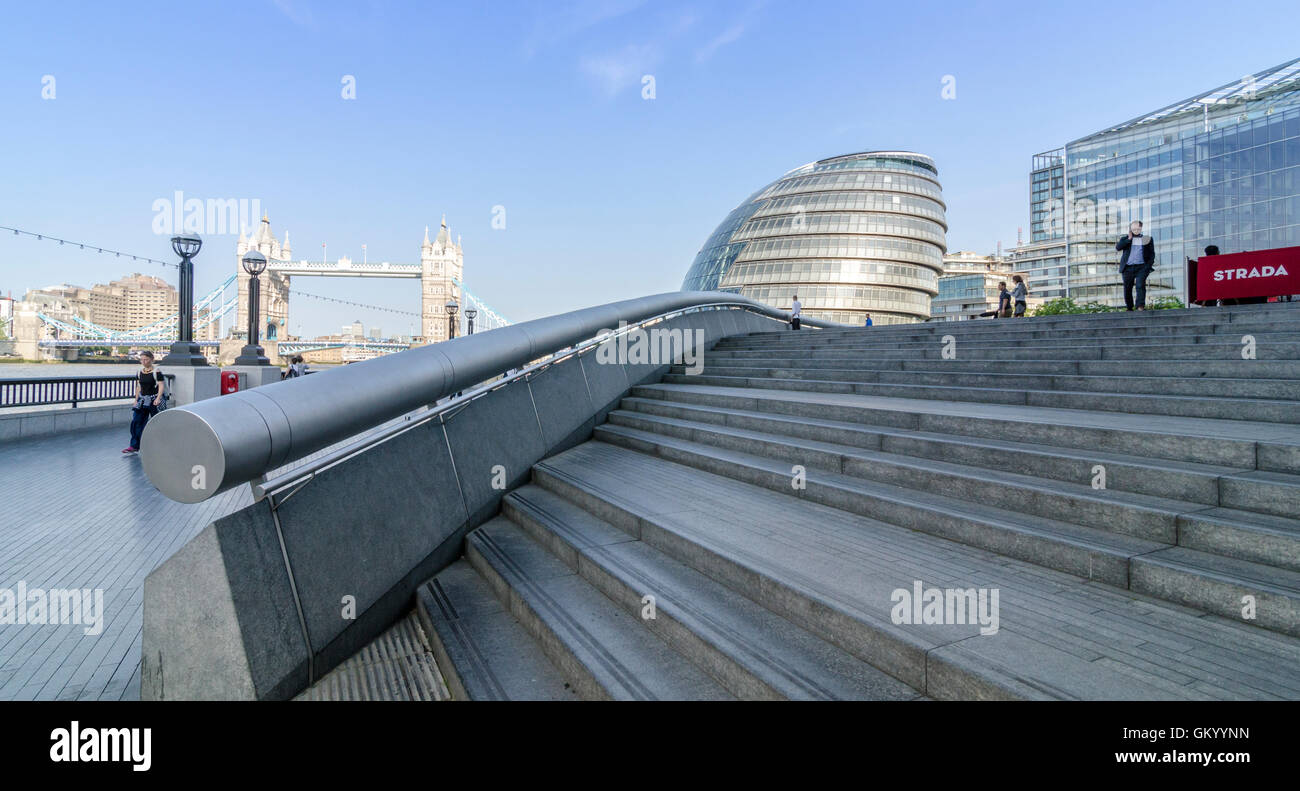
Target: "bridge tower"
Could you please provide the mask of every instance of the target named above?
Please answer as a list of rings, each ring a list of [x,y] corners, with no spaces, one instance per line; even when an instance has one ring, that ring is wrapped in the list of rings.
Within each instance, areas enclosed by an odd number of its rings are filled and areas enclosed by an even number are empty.
[[[242,268],[242,258],[250,250],[258,250],[271,262],[291,260],[291,248],[287,231],[282,245],[272,234],[268,217],[264,215],[258,228],[249,239],[242,230],[237,244],[236,265],[238,290],[237,307],[237,318],[233,328],[236,333],[246,332],[249,275]],[[275,341],[288,337],[289,321],[288,317],[290,276],[267,270],[262,276],[260,313],[262,317],[262,340]]]
[[[448,317],[444,307],[447,300],[454,299],[464,309],[462,296],[454,281],[463,282],[463,250],[458,240],[452,243],[444,214],[440,229],[434,241],[430,242],[427,226],[421,250],[422,335],[428,343],[446,340],[448,336]]]

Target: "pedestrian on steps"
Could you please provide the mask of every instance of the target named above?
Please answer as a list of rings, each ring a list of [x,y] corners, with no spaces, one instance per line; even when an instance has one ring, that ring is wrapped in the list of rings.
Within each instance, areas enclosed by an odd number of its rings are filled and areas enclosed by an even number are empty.
[[[1012,291],[1012,295],[1015,305],[1014,317],[1024,317],[1026,312],[1028,288],[1020,274],[1013,275],[1012,281],[1017,284]]]
[[[800,330],[801,303],[796,293],[793,298],[791,313],[790,324],[793,330]]]

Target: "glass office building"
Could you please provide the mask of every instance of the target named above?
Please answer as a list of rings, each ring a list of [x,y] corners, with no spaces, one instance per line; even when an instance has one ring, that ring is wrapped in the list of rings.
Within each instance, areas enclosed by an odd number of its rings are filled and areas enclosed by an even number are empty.
[[[945,209],[936,167],[929,157],[911,152],[875,151],[833,157],[796,168],[752,195],[731,212],[705,242],[684,279],[682,290],[722,290],[742,294],[786,310],[797,293],[807,316],[860,325],[869,312],[876,324],[923,321],[930,316],[930,300],[936,293],[946,247]]]
[[[1031,245],[1042,246],[1026,259],[1041,259],[1063,246],[1068,274],[1063,291],[1077,300],[1123,305],[1115,244],[1132,220],[1141,220],[1157,245],[1157,265],[1148,282],[1149,297],[1172,296],[1186,301],[1185,258],[1199,256],[1206,245],[1215,244],[1224,253],[1300,245],[1300,58],[1069,143],[1061,150],[1035,156],[1031,172]],[[1056,271],[1055,261],[1036,261],[1044,271]],[[1043,295],[1056,286],[1043,281],[1035,291]],[[1064,178],[1064,194],[1056,194],[1057,176]],[[1037,275],[1026,268],[1033,289]]]

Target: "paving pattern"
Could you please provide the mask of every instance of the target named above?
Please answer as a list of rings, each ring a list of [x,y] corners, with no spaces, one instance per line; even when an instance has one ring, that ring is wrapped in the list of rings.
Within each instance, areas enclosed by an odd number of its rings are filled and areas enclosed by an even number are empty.
[[[143,581],[147,574],[210,522],[252,502],[248,487],[238,487],[200,504],[178,504],[162,496],[145,477],[139,456],[119,453],[130,439],[124,426],[0,443],[0,588],[16,591],[20,582],[30,589],[103,589],[102,631],[88,635],[83,625],[0,624],[0,700],[137,699],[139,695]]]
[[[103,593],[102,630],[87,635],[85,625],[0,624],[0,700],[40,700],[139,699],[143,581],[148,574],[212,521],[253,503],[249,486],[239,486],[200,504],[180,504],[167,499],[146,479],[139,456],[119,453],[130,438],[125,425],[0,443],[0,598],[6,589],[17,594],[21,582],[28,589],[101,589]],[[347,443],[339,443],[271,473],[278,473],[304,464]],[[379,431],[404,417],[373,429]]]

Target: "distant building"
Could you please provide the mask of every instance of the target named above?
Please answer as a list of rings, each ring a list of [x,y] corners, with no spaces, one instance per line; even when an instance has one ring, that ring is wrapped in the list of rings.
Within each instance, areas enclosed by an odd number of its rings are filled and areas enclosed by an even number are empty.
[[[968,251],[959,251],[943,256],[944,274],[938,278],[938,294],[931,302],[931,320],[953,321],[970,319],[984,312],[997,310],[998,302],[998,282],[1006,282],[1008,290],[1013,288],[1012,273],[1003,258],[993,255],[983,255]],[[1032,308],[1043,301],[1041,296],[1034,294],[1031,286],[1031,294],[1026,303]]]
[[[44,308],[40,312],[65,322],[74,316],[108,330],[120,333],[153,325],[177,315],[178,293],[174,287],[159,278],[136,273],[107,284],[97,284],[89,288],[64,284],[29,291],[23,300]]]
[[[1068,282],[1066,260],[1066,246],[1063,240],[1059,239],[1036,242],[1009,248],[1005,264],[1008,270],[1022,275],[1032,293],[1045,299],[1052,299],[1068,296]]]
[[[1186,301],[1185,258],[1198,256],[1211,243],[1225,253],[1300,245],[1300,62],[1299,58],[1070,142],[1062,148],[1033,156],[1030,177],[1030,244],[1012,250],[1013,266],[1027,274],[1032,291],[1118,306],[1124,304],[1115,243],[1133,220],[1141,220],[1156,244],[1157,264],[1148,282],[1148,297],[1174,296]],[[1069,271],[1063,279],[1057,272],[1063,267]]]
[[[787,311],[798,294],[804,315],[861,326],[868,312],[876,325],[922,321],[929,317],[946,246],[945,206],[936,166],[930,156],[906,151],[869,151],[824,159],[796,168],[752,194],[724,219],[700,249],[683,281],[682,290],[719,290],[738,293]]]
[[[453,243],[444,216],[439,230],[433,242],[429,240],[427,227],[421,249],[422,285],[422,321],[423,335],[430,342],[448,340],[450,328],[445,306],[448,301],[462,302],[458,282],[463,282],[463,250],[459,238]],[[463,309],[456,317],[458,323],[463,315]]]

